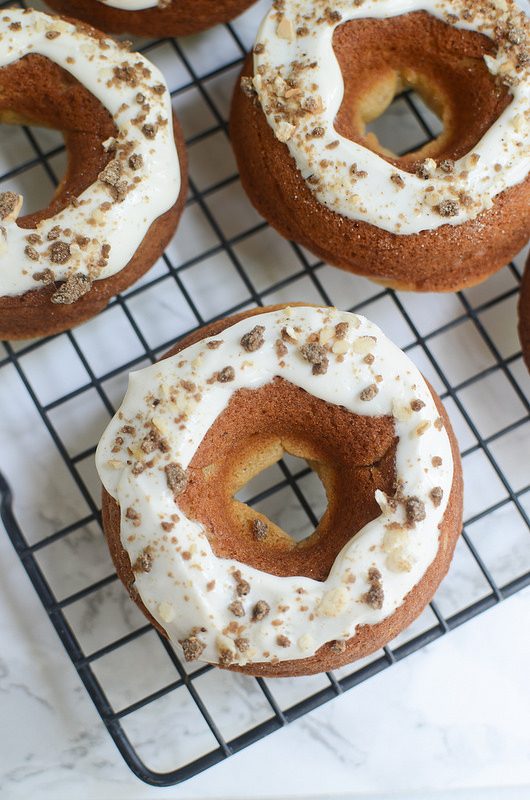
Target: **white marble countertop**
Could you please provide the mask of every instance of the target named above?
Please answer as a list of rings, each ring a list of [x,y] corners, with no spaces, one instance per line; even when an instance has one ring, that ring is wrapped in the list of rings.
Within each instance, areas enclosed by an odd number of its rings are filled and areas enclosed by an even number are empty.
[[[0,555],[3,576],[0,585],[0,683],[2,743],[0,761],[0,795],[7,800],[32,797],[41,800],[120,798],[239,798],[382,797],[402,796],[472,798],[527,798],[530,794],[530,697],[527,666],[530,660],[530,639],[525,621],[530,617],[530,588],[524,591],[316,711],[186,783],[170,789],[156,789],[143,784],[129,772],[98,717],[5,535],[1,530]],[[437,795],[439,789],[469,791]],[[496,787],[483,795],[481,787]]]

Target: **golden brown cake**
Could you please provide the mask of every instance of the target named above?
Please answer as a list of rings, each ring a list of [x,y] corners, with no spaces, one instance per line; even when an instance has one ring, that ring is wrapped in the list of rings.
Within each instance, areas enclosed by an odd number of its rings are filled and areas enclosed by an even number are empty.
[[[129,33],[144,37],[162,37],[187,35],[207,29],[217,24],[231,20],[250,6],[255,0],[168,0],[84,0],[47,0],[48,5],[60,13],[67,14],[84,20],[106,31],[114,33]]]
[[[23,198],[14,192],[0,192],[0,220],[3,236],[0,246],[0,339],[29,338],[59,332],[87,320],[105,307],[111,297],[129,286],[152,266],[170,240],[182,211],[187,191],[186,157],[182,133],[172,114],[169,92],[159,71],[140,54],[132,53],[88,26],[32,11],[9,9],[2,18],[3,42],[0,75],[0,121],[8,123],[38,125],[59,129],[63,134],[68,157],[67,170],[47,208],[20,217]]]
[[[510,2],[481,3],[470,0],[413,3],[417,10],[399,15],[400,2],[339,0],[330,6],[325,0],[288,0],[266,16],[234,93],[231,117],[231,136],[244,187],[256,208],[281,234],[301,244],[331,264],[397,288],[424,291],[450,291],[475,284],[507,263],[523,246],[530,232],[530,41],[528,19]],[[400,157],[384,147],[366,126],[386,110],[395,95],[406,88],[413,88],[444,122],[443,134],[416,151]]]
[[[158,364],[133,374],[122,406],[98,446],[97,465],[103,484],[103,523],[114,565],[134,600],[158,630],[180,646],[185,660],[201,660],[254,675],[273,676],[303,675],[336,668],[382,647],[421,613],[447,571],[462,523],[462,476],[457,443],[440,400],[405,355],[365,318],[331,309],[296,305],[258,309],[207,325],[184,339]],[[267,517],[234,498],[238,490],[257,474],[279,460],[285,451],[306,460],[324,483],[329,505],[314,533],[299,544]]]

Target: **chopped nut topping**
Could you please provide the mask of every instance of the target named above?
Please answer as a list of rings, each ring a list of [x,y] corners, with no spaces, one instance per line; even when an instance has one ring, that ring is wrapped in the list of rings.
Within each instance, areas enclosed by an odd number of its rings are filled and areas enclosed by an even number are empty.
[[[250,591],[250,585],[247,581],[242,578],[240,570],[236,570],[233,574],[234,578],[236,582],[236,592],[238,596],[246,596]]]
[[[49,247],[49,256],[52,263],[61,264],[66,263],[69,259],[71,255],[70,246],[67,242],[61,241],[56,241]]]
[[[370,586],[369,590],[360,599],[373,609],[382,609],[384,598],[384,593],[382,583],[382,577],[380,572],[376,567],[371,567],[368,572],[368,579]]]
[[[313,365],[312,372],[315,375],[326,374],[329,364],[327,352],[323,346],[315,343],[301,345],[300,350],[301,355],[310,363]]]
[[[36,249],[30,245],[26,245],[25,249],[24,247],[24,252],[26,256],[30,259],[34,261],[38,261],[39,259],[39,255]]]
[[[232,382],[235,378],[235,371],[233,367],[227,366],[222,369],[217,375],[217,381],[221,383]]]
[[[237,649],[242,653],[247,652],[250,646],[250,641],[246,638],[240,637],[235,639],[234,643]]]
[[[363,170],[359,170],[356,163],[354,163],[350,168],[350,176],[355,179],[361,179],[366,178],[368,174],[367,172]]]
[[[142,126],[142,132],[146,138],[151,139],[155,139],[157,132],[157,126],[152,124],[147,123]]]
[[[266,601],[260,600],[255,604],[252,613],[252,621],[260,621],[264,619],[268,615],[270,611],[270,607]]]
[[[175,500],[185,489],[188,483],[188,473],[177,463],[170,463],[165,466],[164,469],[166,476],[166,481],[169,488],[172,492]]]
[[[10,191],[0,193],[0,220],[4,220],[14,212],[18,204],[20,203],[18,195]]]
[[[407,497],[405,504],[406,517],[408,524],[414,527],[416,522],[423,521],[426,517],[425,503],[415,496]]]
[[[283,635],[278,635],[276,639],[278,646],[286,648],[291,646],[291,641],[287,636]]]
[[[264,326],[256,325],[253,329],[241,338],[241,346],[248,352],[253,352],[259,349],[264,343],[264,339],[263,334],[265,330]]]
[[[278,358],[282,358],[284,356],[288,353],[288,349],[287,347],[281,339],[277,339],[275,343],[275,351]]]
[[[345,338],[348,332],[349,328],[349,323],[345,322],[340,322],[335,327],[335,339],[341,340]]]
[[[442,465],[442,458],[438,456],[434,456],[432,459],[432,463],[433,467],[438,467]]]
[[[141,524],[141,515],[136,510],[131,507],[128,507],[125,515],[127,519],[131,521],[134,527],[139,527]]]
[[[295,38],[295,31],[294,27],[293,22],[284,16],[283,15],[280,21],[277,26],[276,33],[279,38],[285,39],[292,42]]]
[[[212,341],[208,341],[206,345],[208,349],[214,350],[218,349],[221,345],[222,344],[222,340],[210,340]]]
[[[330,647],[331,651],[335,654],[342,654],[346,649],[346,642],[342,640],[335,640],[330,643]]]
[[[448,174],[452,174],[454,171],[455,164],[453,160],[449,159],[445,159],[440,162],[439,166],[442,171]]]
[[[228,607],[232,614],[237,617],[244,617],[245,613],[244,607],[241,601],[235,600]]]
[[[75,302],[90,291],[92,284],[90,280],[86,275],[79,273],[75,273],[69,277],[51,297],[51,302],[58,304],[71,304]]]
[[[32,276],[35,281],[40,281],[47,285],[54,282],[55,278],[54,274],[51,269],[47,268],[47,269],[38,272],[34,272]]]
[[[232,651],[225,647],[221,647],[219,650],[218,662],[220,666],[228,666],[233,663],[234,659],[234,655]]]
[[[256,90],[253,83],[253,79],[248,76],[242,76],[240,82],[241,89],[247,97],[254,97],[256,94]]]
[[[128,160],[128,164],[131,169],[135,171],[143,167],[143,159],[142,155],[133,153]]]
[[[391,180],[399,189],[403,189],[405,186],[405,181],[399,174],[395,173],[391,175]]]
[[[192,635],[185,639],[179,641],[179,643],[183,649],[184,657],[187,662],[197,660],[203,652],[206,646],[197,636]]]
[[[434,487],[430,493],[430,498],[432,502],[435,507],[439,507],[442,501],[443,495],[443,489],[440,487]]]
[[[144,550],[137,559],[133,566],[133,572],[141,572],[148,573],[151,571],[153,562],[152,556],[148,550]]]
[[[424,406],[425,408],[425,403],[418,399],[416,399],[411,401],[410,405],[412,410],[416,412],[420,411]]]
[[[459,211],[459,204],[455,200],[447,199],[436,206],[435,205],[435,209],[441,216],[446,217],[452,217],[458,215]]]
[[[367,387],[361,391],[360,396],[361,401],[369,401],[373,399],[378,393],[378,388],[376,384],[372,384]]]
[[[260,519],[254,519],[252,522],[252,533],[254,538],[259,541],[263,540],[267,537],[268,531],[268,525]]]

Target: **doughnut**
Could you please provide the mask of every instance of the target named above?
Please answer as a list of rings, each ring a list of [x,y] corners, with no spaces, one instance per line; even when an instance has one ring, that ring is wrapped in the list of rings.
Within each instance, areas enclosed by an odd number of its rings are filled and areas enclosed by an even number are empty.
[[[179,648],[184,660],[199,660],[258,676],[295,676],[333,669],[382,647],[421,613],[447,571],[462,522],[462,475],[457,445],[442,403],[409,359],[368,319],[332,308],[297,305],[261,308],[209,325],[186,337],[158,363],[132,374],[123,403],[103,435],[95,459],[103,485],[103,524],[117,573],[147,618]],[[329,505],[314,533],[298,545],[282,528],[234,497],[243,485],[287,452],[306,460],[323,481]]]
[[[154,264],[173,234],[182,211],[187,189],[185,149],[181,131],[172,115],[171,99],[160,71],[140,55],[83,24],[34,11],[6,8],[0,24],[2,43],[0,55],[0,122],[54,127],[63,133],[68,157],[67,170],[47,208],[20,217],[23,197],[15,192],[0,192],[0,339],[28,338],[60,332],[89,319],[105,307],[111,297],[128,287]]]
[[[530,371],[530,257],[529,257],[523,277],[518,307],[519,321],[519,335],[522,347],[523,357],[528,368]]]
[[[267,13],[233,96],[231,116],[231,136],[244,188],[258,211],[284,236],[299,243],[329,263],[394,288],[421,291],[452,291],[477,283],[507,263],[522,248],[530,232],[530,28],[526,16],[509,0],[336,0],[286,0]],[[445,129],[437,139],[406,155],[398,156],[383,146],[365,126],[384,112],[396,94],[412,87],[441,118]]]
[[[248,8],[255,0],[168,0],[47,0],[48,5],[57,11],[86,21],[112,33],[128,33],[146,37],[162,37],[186,35],[199,32],[220,23],[227,22]]]

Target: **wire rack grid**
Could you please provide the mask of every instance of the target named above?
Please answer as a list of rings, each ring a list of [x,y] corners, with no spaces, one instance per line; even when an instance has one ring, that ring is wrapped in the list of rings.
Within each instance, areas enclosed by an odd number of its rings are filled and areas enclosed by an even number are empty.
[[[295,244],[284,242],[256,215],[243,195],[226,135],[230,92],[266,4],[262,2],[231,24],[189,39],[138,43],[141,50],[164,70],[186,135],[190,159],[190,193],[180,230],[154,269],[94,320],[71,332],[46,339],[0,345],[0,403],[8,425],[0,456],[1,515],[9,536],[98,713],[128,765],[141,780],[160,787],[180,782],[228,757],[388,667],[514,593],[530,583],[530,403],[530,386],[515,333],[515,309],[524,254],[482,286],[453,295],[420,296],[397,293],[327,266]],[[367,314],[406,350],[441,394],[460,439],[466,484],[465,526],[449,575],[431,604],[413,626],[377,654],[337,671],[305,679],[254,679],[180,661],[176,652],[136,611],[111,569],[100,526],[99,486],[92,461],[98,436],[122,398],[128,372],[154,361],[181,336],[206,322],[250,307],[291,300],[325,303]],[[300,539],[314,529],[326,505],[322,487],[308,466],[288,456],[249,485],[243,497]],[[64,147],[55,131],[2,128],[0,186],[19,190],[37,208],[46,202],[64,167]],[[377,132],[398,151],[414,150],[439,133],[439,122],[413,93],[399,95]],[[15,444],[30,427],[35,451],[44,454],[35,466],[17,458]]]

